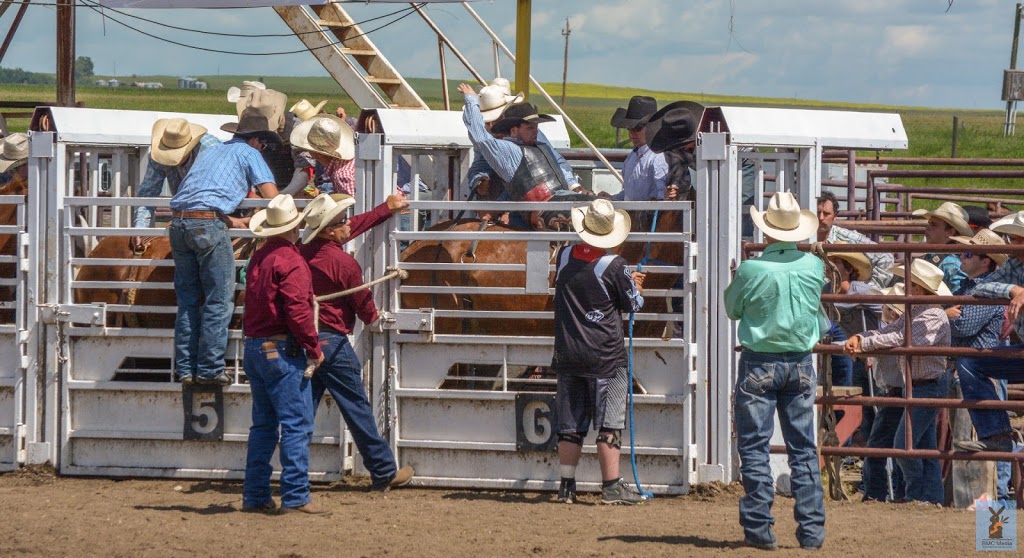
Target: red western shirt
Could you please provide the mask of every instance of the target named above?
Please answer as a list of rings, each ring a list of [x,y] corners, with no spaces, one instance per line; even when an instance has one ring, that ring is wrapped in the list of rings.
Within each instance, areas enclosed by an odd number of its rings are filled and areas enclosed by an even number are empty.
[[[260,338],[291,333],[310,358],[318,358],[321,354],[314,322],[313,297],[310,269],[294,244],[281,238],[271,237],[250,259],[246,274],[245,304],[243,314],[243,332],[246,337]]]

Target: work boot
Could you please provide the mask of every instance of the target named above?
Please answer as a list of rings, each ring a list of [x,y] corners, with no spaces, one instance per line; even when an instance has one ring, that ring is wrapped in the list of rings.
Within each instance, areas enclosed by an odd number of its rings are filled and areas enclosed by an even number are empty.
[[[557,497],[557,503],[573,504],[577,502],[577,495],[575,479],[562,479],[560,485]]]
[[[976,440],[967,440],[954,442],[954,447],[957,451],[964,452],[977,452],[981,451],[1004,452],[1013,452],[1013,438],[1011,433],[1002,433]]]
[[[601,503],[611,505],[636,505],[642,503],[644,500],[643,496],[633,490],[621,477],[615,484],[602,489]]]
[[[212,378],[205,378],[201,377],[197,378],[197,383],[204,385],[214,385],[225,386],[233,384],[233,378],[224,372],[222,372]]]
[[[188,374],[189,375],[183,375],[178,378],[178,381],[183,385],[191,385],[194,383],[194,379],[192,375]]]
[[[760,550],[771,551],[775,551],[779,549],[777,543],[771,542],[762,543],[754,542],[750,540],[745,540],[744,544],[750,547],[755,548]]]
[[[302,506],[294,507],[281,507],[281,513],[301,513],[311,515],[318,515],[326,517],[330,517],[331,512],[317,506],[312,501]]]
[[[398,470],[395,476],[387,482],[375,483],[371,486],[371,491],[382,492],[387,492],[393,488],[398,488],[406,486],[410,483],[414,475],[414,469],[410,466],[405,466]]]
[[[242,509],[243,512],[254,513],[276,514],[281,512],[277,505],[272,499],[268,501],[257,505],[247,505],[243,504]]]

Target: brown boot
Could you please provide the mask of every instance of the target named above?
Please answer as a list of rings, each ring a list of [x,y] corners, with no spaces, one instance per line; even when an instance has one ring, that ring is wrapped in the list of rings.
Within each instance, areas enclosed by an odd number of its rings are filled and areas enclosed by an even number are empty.
[[[300,512],[304,514],[317,515],[327,517],[331,516],[331,512],[323,509],[311,502],[302,506],[294,507],[282,507],[281,510],[284,513],[289,513]]]
[[[372,491],[386,492],[393,488],[397,488],[405,486],[409,484],[413,478],[414,474],[414,469],[410,466],[405,466],[398,470],[395,476],[389,482],[378,484],[374,484],[371,488]]]

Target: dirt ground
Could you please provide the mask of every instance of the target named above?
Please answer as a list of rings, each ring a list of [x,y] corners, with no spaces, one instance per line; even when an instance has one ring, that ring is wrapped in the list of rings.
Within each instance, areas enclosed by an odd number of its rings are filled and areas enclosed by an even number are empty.
[[[454,490],[400,489],[386,494],[370,493],[362,479],[314,487],[314,499],[333,514],[328,518],[299,515],[269,516],[241,512],[241,482],[229,482],[57,478],[47,469],[29,469],[0,476],[0,556],[329,556],[707,556],[758,556],[766,553],[741,546],[742,532],[737,522],[738,486],[702,486],[686,497],[659,497],[638,507],[599,506],[596,495],[583,495],[584,503],[572,506],[553,504],[551,493],[524,493]],[[958,557],[975,552],[974,513],[928,506],[849,503],[827,503],[827,539],[819,556],[898,556]],[[781,554],[808,555],[795,543],[792,499],[778,497],[775,507]]]

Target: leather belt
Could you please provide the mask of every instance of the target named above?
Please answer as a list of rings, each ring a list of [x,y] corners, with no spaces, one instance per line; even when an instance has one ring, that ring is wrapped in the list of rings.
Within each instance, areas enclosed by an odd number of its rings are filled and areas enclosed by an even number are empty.
[[[184,211],[172,210],[172,215],[174,218],[185,219],[203,219],[222,220],[222,215],[219,211],[205,210],[188,210]]]
[[[288,334],[276,334],[278,335],[273,335],[266,338],[274,341],[287,341],[288,336],[286,335]]]

